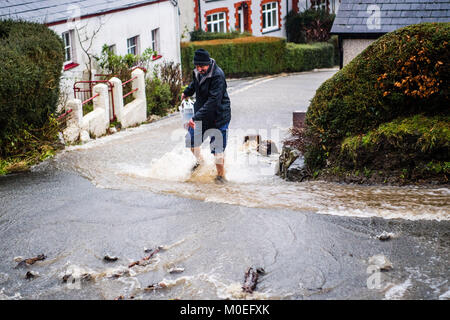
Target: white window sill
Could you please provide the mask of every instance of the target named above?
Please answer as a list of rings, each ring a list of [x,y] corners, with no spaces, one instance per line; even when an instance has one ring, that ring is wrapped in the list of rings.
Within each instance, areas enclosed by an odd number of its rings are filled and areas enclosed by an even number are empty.
[[[270,33],[273,32],[280,31],[281,29],[280,27],[276,27],[274,28],[270,28],[264,29],[262,30],[262,34]]]

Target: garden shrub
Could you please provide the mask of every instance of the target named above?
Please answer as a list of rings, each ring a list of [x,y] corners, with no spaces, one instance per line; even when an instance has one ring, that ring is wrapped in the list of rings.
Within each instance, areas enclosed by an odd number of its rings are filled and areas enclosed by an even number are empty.
[[[149,69],[151,65],[153,56],[157,53],[150,48],[146,48],[142,54],[142,55],[127,54],[123,56],[117,55],[109,49],[109,45],[103,44],[101,55],[94,58],[97,60],[99,67],[107,74],[103,77],[106,79],[113,77],[117,77],[123,81],[130,79],[132,70],[135,67],[139,67],[145,69]]]
[[[251,36],[252,35],[246,32],[242,33],[238,31],[234,31],[225,33],[215,32],[207,32],[203,30],[195,30],[191,32],[190,33],[191,41],[204,41],[220,39],[232,39]]]
[[[158,66],[158,75],[162,83],[168,84],[170,88],[171,96],[170,104],[173,106],[178,106],[181,102],[182,78],[181,67],[179,63],[171,62],[165,62]]]
[[[283,64],[279,60],[283,58],[285,51],[285,39],[274,37],[243,37],[245,38],[228,39],[182,43],[181,49],[182,53],[182,59],[183,79],[188,82],[192,76],[194,52],[199,48],[203,48],[209,52],[211,57],[215,59],[218,64],[223,70],[227,77],[236,77],[263,74],[275,74],[283,71]]]
[[[279,73],[285,71],[292,72],[310,70],[317,68],[324,68],[334,66],[333,60],[334,50],[332,45],[327,43],[298,44],[290,43],[286,43],[283,38],[271,37],[249,37],[226,40],[217,40],[183,43],[182,46],[182,60],[183,78],[184,82],[190,81],[192,76],[194,52],[200,48],[206,49],[224,71],[227,77],[237,77]]]
[[[287,41],[297,43],[323,42],[330,40],[330,32],[335,18],[334,14],[330,13],[325,9],[317,9],[311,8],[299,13],[293,11],[289,12],[286,18],[286,24]]]
[[[332,67],[334,64],[333,57],[334,59],[334,49],[332,45],[327,43],[299,44],[291,43],[287,43],[286,48],[286,53],[284,56],[285,71],[302,71],[311,70],[317,68],[323,68]]]
[[[0,157],[4,158],[25,152],[30,148],[26,138],[34,131],[42,128],[49,120],[49,116],[56,111],[59,92],[59,86],[64,56],[62,39],[45,25],[20,21],[6,20],[0,20]]]
[[[174,107],[171,102],[172,100],[172,95],[170,85],[167,83],[163,83],[156,75],[151,79],[146,79],[146,88],[147,110],[148,115],[152,114],[160,116],[165,116],[168,112],[168,111]]]
[[[449,111],[449,77],[450,51],[448,47],[450,36],[450,23],[424,23],[403,28],[387,34],[378,39],[340,71],[323,83],[312,100],[306,116],[307,129],[306,134],[310,145],[305,155],[306,163],[312,170],[341,165],[341,145],[344,139],[361,135],[367,138],[370,131],[383,129],[382,124],[389,123],[397,119],[410,118],[424,122],[430,117],[435,121],[449,125],[448,117]],[[436,159],[441,156],[435,149],[428,149],[424,151],[429,159]],[[390,153],[400,155],[403,149],[393,144]],[[407,139],[408,143],[417,144],[417,139]],[[359,164],[353,162],[349,167],[355,167]],[[421,113],[425,118],[414,118]]]

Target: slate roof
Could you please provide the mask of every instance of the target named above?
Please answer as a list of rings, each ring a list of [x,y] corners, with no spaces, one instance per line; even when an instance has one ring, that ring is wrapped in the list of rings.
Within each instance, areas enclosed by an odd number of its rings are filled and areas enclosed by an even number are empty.
[[[425,22],[450,22],[450,0],[342,0],[332,28],[330,33],[339,34],[382,34],[393,31],[404,26]],[[372,5],[376,5],[380,9],[381,17],[379,27],[370,29],[367,24],[369,17],[374,12],[367,9]]]
[[[79,8],[80,17],[95,14],[105,13],[112,10],[124,9],[147,3],[157,2],[159,0],[133,0],[59,0],[1,0],[0,5],[0,19],[20,19],[35,22],[45,23],[48,24],[67,20],[72,17],[72,12],[74,12],[74,8]]]

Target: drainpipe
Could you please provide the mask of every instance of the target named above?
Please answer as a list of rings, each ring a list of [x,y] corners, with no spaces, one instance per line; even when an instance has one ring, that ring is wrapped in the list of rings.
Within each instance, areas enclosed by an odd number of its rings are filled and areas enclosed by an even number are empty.
[[[287,21],[287,17],[289,12],[289,0],[286,0],[286,12],[285,21]],[[282,24],[284,25],[284,28],[286,33],[286,37],[287,39],[287,34],[286,23]]]
[[[202,26],[201,19],[202,21],[201,10],[201,0],[197,0],[198,2],[198,9],[199,25],[199,30],[202,30]]]
[[[175,8],[174,9],[176,10],[175,17],[177,24],[177,29],[176,33],[177,41],[177,62],[181,64],[181,46],[180,44],[181,40],[181,36],[180,23],[181,13],[178,4],[178,2],[175,2],[174,6]]]

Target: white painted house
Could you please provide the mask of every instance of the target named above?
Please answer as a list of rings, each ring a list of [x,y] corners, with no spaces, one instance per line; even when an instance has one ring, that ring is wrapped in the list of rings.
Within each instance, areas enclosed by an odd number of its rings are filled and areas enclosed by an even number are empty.
[[[194,31],[196,26],[195,21],[195,1],[189,0],[178,0],[180,15],[180,29],[181,41],[190,41],[190,36],[189,32]]]
[[[0,19],[20,19],[35,22],[44,23],[62,37],[65,45],[65,57],[62,87],[63,91],[73,95],[73,85],[75,81],[89,78],[85,71],[88,59],[84,50],[90,47],[89,52],[95,55],[100,55],[103,45],[108,45],[116,54],[123,55],[128,53],[141,54],[147,47],[157,51],[156,61],[169,61],[180,62],[180,52],[179,43],[180,35],[178,2],[174,0],[148,0],[144,1],[122,0],[39,0],[1,0],[0,5]],[[94,63],[92,73],[94,74],[100,72]]]
[[[243,32],[247,32],[255,36],[265,36],[286,37],[285,22],[286,15],[291,11],[300,12],[312,7],[315,8],[325,8],[334,13],[339,9],[340,0],[182,0],[182,5],[180,2],[181,20],[181,24],[184,30],[189,29],[189,31],[198,30],[203,30],[209,32],[230,32],[236,30]]]

